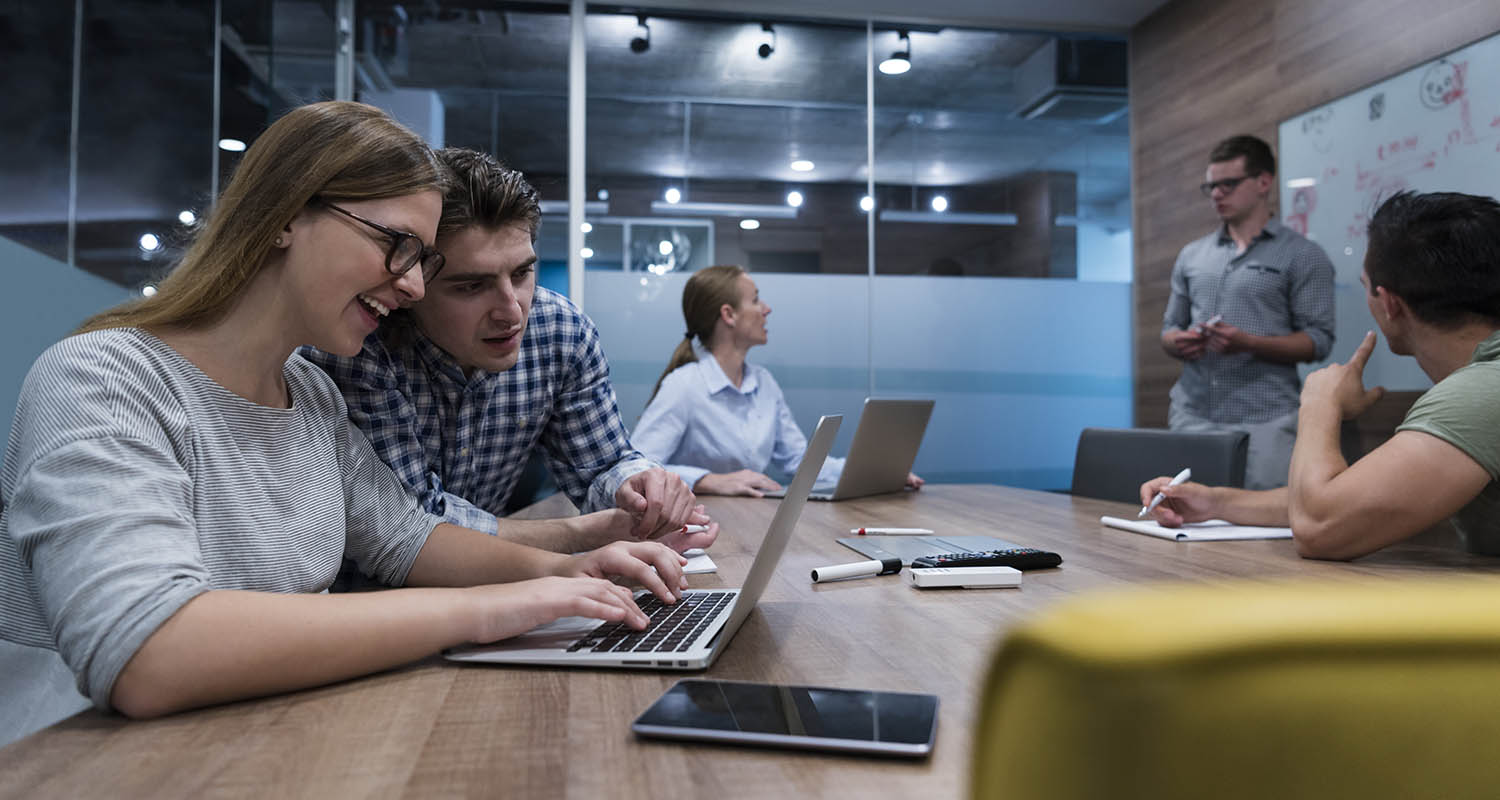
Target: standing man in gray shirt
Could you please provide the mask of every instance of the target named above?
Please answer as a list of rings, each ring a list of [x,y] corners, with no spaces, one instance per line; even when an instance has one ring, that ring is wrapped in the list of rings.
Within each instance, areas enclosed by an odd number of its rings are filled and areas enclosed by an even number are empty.
[[[1269,144],[1258,138],[1241,134],[1220,142],[1211,152],[1206,182],[1199,186],[1222,222],[1217,230],[1183,248],[1173,268],[1161,339],[1165,353],[1184,362],[1184,370],[1170,394],[1169,428],[1181,431],[1244,431],[1250,434],[1245,486],[1257,490],[1285,486],[1296,430],[1300,385],[1296,363],[1326,359],[1334,343],[1334,269],[1324,250],[1271,217],[1270,198],[1275,186],[1276,164]]]

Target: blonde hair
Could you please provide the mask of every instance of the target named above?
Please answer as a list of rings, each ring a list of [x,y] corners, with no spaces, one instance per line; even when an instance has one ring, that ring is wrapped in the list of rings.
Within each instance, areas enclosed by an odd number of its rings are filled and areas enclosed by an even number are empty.
[[[722,305],[738,307],[740,300],[738,278],[747,273],[739,266],[722,265],[708,267],[693,273],[683,289],[682,307],[687,329],[683,338],[674,350],[666,368],[656,383],[651,396],[653,400],[665,377],[683,365],[698,361],[691,342],[695,336],[706,346],[710,346]]]
[[[205,326],[222,319],[271,258],[275,238],[314,197],[332,200],[361,200],[394,197],[444,188],[443,173],[425,142],[374,106],[345,101],[328,101],[297,107],[270,126],[251,146],[184,256],[158,287],[157,294],[129,302],[86,319],[76,333],[120,327]]]

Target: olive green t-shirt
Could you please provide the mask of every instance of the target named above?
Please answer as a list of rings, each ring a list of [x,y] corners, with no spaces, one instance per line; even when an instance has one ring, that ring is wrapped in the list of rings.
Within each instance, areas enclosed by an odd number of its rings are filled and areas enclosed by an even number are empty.
[[[1478,345],[1469,364],[1449,375],[1420,397],[1396,431],[1419,431],[1446,441],[1470,456],[1488,472],[1491,479],[1480,494],[1453,516],[1453,521],[1469,551],[1500,556],[1500,416],[1500,330]]]

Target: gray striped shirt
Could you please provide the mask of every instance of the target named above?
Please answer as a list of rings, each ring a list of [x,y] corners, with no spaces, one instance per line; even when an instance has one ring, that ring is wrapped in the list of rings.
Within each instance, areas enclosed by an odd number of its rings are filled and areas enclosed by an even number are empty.
[[[384,583],[400,585],[438,519],[422,512],[348,418],[343,398],[324,372],[294,354],[283,368],[293,407],[279,409],[256,405],[220,386],[162,341],[139,329],[116,329],[70,337],[41,355],[24,382],[0,478],[0,638],[22,645],[56,650],[83,694],[106,709],[114,682],[127,662],[157,628],[193,597],[210,590],[233,589],[288,593],[323,591],[331,584],[345,554]],[[25,702],[25,688],[11,677],[0,702]]]
[[[1315,361],[1327,358],[1334,341],[1334,268],[1322,248],[1273,219],[1241,254],[1224,227],[1184,247],[1174,266],[1162,330],[1185,329],[1221,313],[1225,322],[1258,336],[1276,336],[1305,332],[1315,344]],[[1207,351],[1200,359],[1183,362],[1183,373],[1171,392],[1172,402],[1196,417],[1219,423],[1260,423],[1288,414],[1299,407],[1300,382],[1295,365],[1264,361],[1247,352],[1224,354]]]

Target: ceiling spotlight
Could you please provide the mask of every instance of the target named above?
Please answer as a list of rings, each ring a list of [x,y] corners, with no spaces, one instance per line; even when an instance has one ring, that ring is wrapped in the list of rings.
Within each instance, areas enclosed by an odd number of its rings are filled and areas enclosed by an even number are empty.
[[[594,254],[594,249],[587,247],[585,247],[580,249],[580,256],[585,259],[593,258]]]
[[[931,200],[931,207],[934,212],[945,212],[948,208],[948,199],[943,195],[939,194],[934,196]]]
[[[583,222],[580,226],[581,232],[585,234],[590,233],[593,229],[592,223],[587,222]]]
[[[178,217],[179,222],[184,225],[192,225],[197,220],[195,213],[190,210],[183,210],[179,212]]]
[[[596,196],[599,201],[607,201],[609,198],[609,193],[607,189],[602,188],[597,191]]]
[[[861,197],[859,204],[860,209],[864,212],[868,212],[873,210],[875,204],[873,198],[867,194]]]
[[[755,219],[742,219],[739,223],[739,227],[743,230],[757,230],[760,226],[760,222]]]
[[[902,47],[896,51],[888,58],[882,61],[878,66],[879,72],[889,75],[902,75],[911,69],[910,52],[910,41],[907,31],[900,31],[899,36]]]
[[[159,238],[155,234],[149,233],[145,233],[139,237],[139,246],[141,250],[149,252],[155,251],[159,249],[161,245]]]
[[[795,208],[802,206],[804,201],[804,195],[799,191],[794,190],[789,192],[786,197],[786,204]]]
[[[672,242],[668,240],[661,240],[658,245],[658,251],[662,256],[671,255],[674,249],[674,246]]]
[[[141,294],[146,297],[151,297],[158,293],[157,287],[151,284],[147,284],[141,288]]]
[[[246,150],[246,144],[242,140],[231,138],[221,138],[218,143],[218,147],[223,150],[230,152],[241,152]]]
[[[811,172],[815,167],[814,162],[804,159],[799,159],[791,162],[789,166],[792,170],[802,172]]]
[[[681,191],[675,187],[669,187],[664,194],[664,198],[668,203],[675,204],[679,203],[681,199]]]
[[[649,50],[651,33],[647,21],[647,17],[643,15],[637,17],[638,25],[638,31],[636,36],[630,40],[629,46],[631,51],[638,54],[644,53]]]
[[[771,25],[768,23],[762,25],[757,52],[760,58],[765,59],[772,55],[775,51],[776,39],[775,31]]]

